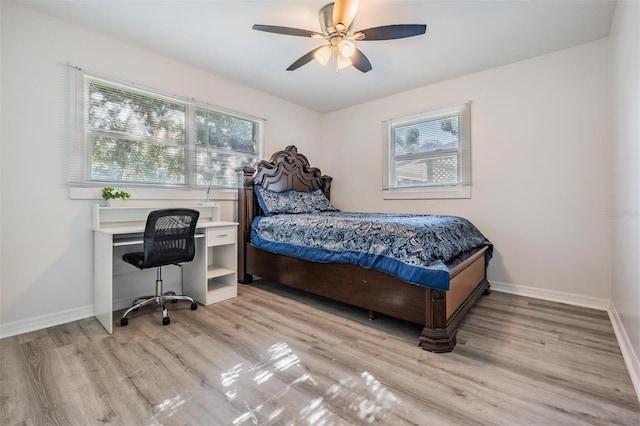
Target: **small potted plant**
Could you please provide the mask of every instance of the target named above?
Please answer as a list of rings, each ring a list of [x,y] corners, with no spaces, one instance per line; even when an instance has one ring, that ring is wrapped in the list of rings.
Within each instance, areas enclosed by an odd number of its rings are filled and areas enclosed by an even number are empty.
[[[116,188],[112,186],[106,186],[101,189],[102,196],[107,202],[108,206],[118,206],[122,204],[123,200],[129,199],[131,196],[128,192],[124,191],[119,188]]]

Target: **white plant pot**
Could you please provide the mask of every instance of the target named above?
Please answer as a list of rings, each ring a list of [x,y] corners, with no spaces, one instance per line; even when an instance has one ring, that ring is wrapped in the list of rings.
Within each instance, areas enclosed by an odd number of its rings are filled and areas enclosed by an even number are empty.
[[[114,198],[112,199],[108,199],[107,201],[107,205],[110,207],[120,207],[124,205],[125,202],[126,201],[120,198]]]

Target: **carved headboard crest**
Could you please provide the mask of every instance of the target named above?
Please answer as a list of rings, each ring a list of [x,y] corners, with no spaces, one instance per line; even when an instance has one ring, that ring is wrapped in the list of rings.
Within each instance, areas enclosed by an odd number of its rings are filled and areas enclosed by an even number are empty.
[[[254,184],[260,184],[265,188],[276,192],[280,192],[292,189],[299,191],[307,191],[313,189],[321,189],[329,199],[330,197],[330,187],[332,178],[328,176],[323,176],[320,169],[310,166],[308,159],[302,154],[300,154],[295,146],[289,145],[284,150],[275,152],[268,161],[263,160],[258,163],[256,169],[247,167],[243,169],[244,175],[244,188],[253,187]]]

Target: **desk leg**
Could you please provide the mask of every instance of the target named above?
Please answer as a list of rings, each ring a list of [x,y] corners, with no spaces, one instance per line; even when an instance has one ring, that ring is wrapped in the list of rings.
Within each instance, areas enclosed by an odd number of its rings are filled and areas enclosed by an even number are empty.
[[[113,264],[113,236],[109,234],[94,232],[94,315],[110,335],[113,331],[113,302],[112,298]]]

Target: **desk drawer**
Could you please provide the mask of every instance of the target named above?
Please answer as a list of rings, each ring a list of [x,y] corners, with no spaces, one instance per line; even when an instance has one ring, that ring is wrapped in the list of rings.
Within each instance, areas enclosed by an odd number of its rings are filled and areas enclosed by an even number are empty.
[[[226,227],[222,228],[207,228],[207,246],[214,246],[230,244],[234,244],[236,241],[236,237],[237,229],[234,227]]]

